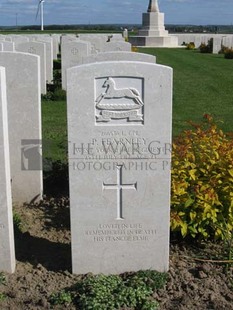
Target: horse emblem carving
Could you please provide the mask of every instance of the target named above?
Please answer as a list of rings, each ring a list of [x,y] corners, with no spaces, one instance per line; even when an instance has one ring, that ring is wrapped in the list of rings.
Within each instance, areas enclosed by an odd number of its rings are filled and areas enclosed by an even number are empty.
[[[144,104],[137,89],[131,87],[127,88],[116,88],[115,82],[112,77],[108,77],[102,86],[106,88],[106,91],[102,93],[97,97],[96,102],[96,106],[98,109],[107,110],[127,110],[140,109]],[[121,99],[119,98],[123,98],[132,99],[128,103],[124,102],[100,102],[104,99]]]
[[[113,120],[118,121],[125,119],[129,122],[134,122],[132,121],[143,123],[143,108],[144,104],[140,95],[140,93],[137,89],[132,87],[124,88],[117,88],[114,80],[112,77],[108,77],[101,86],[106,90],[97,97],[95,101],[96,113],[96,118],[97,122],[109,122]]]

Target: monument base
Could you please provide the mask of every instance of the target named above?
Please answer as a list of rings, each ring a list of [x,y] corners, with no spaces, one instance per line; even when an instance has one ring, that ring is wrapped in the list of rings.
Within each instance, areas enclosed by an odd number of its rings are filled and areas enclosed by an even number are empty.
[[[157,47],[178,47],[178,38],[174,36],[168,36],[160,37],[153,36],[155,37],[149,36],[135,36],[129,38],[129,42],[134,46],[138,46]]]

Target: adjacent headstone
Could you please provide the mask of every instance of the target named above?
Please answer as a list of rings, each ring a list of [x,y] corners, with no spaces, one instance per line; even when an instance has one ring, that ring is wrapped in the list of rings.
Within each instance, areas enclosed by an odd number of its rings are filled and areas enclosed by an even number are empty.
[[[91,52],[92,54],[96,54],[100,52],[103,52],[104,50],[105,45],[110,41],[110,38],[111,36],[105,34],[99,35],[84,34],[80,34],[79,36],[82,41],[87,41],[91,43]]]
[[[2,51],[14,51],[15,49],[15,44],[14,42],[2,41],[0,42],[2,46]]]
[[[42,179],[41,137],[41,100],[40,77],[40,69],[39,56],[15,52],[0,52],[0,66],[4,66],[6,70],[7,100],[8,106],[9,141],[10,153],[10,162],[12,189],[13,203],[18,204],[28,203],[36,200],[41,199],[43,186]]]
[[[15,49],[17,50],[16,51],[28,53],[32,54],[37,55],[40,57],[40,67],[41,85],[41,92],[42,94],[46,94],[46,53],[46,47],[45,43],[39,42],[35,42],[31,41],[33,42],[17,43]]]
[[[62,61],[61,60],[62,68],[62,87],[65,91],[66,89],[66,85],[67,81],[66,76],[66,71],[67,69],[77,65],[82,64],[82,58],[89,55],[91,51],[91,47],[89,42],[79,40],[75,40],[65,44],[62,49],[62,55],[61,53]]]
[[[150,269],[167,272],[169,259],[169,218],[170,196],[170,177],[172,101],[172,68],[149,63],[123,61],[121,62],[104,62],[78,66],[67,70],[67,75],[69,158],[69,167],[71,218],[72,248],[72,264],[74,273],[79,274],[93,273],[116,274],[124,272]]]
[[[52,40],[48,41],[41,38],[37,38],[36,42],[41,42],[45,44],[46,46],[46,75],[47,81],[48,83],[52,83],[53,79],[53,51]]]
[[[221,49],[222,45],[222,38],[220,37],[214,37],[213,40],[213,54],[218,54]]]
[[[8,132],[7,109],[6,93],[6,89],[5,70],[3,67],[0,67],[0,158],[1,162],[0,169],[0,271],[12,273],[15,269],[15,255],[14,244],[13,223],[12,206],[11,189],[10,178],[11,180],[10,171],[9,153]]]
[[[195,48],[198,49],[200,46],[202,42],[201,41],[201,37],[199,36],[195,36],[194,39]]]
[[[109,36],[109,38],[111,42],[120,41],[124,42],[125,40],[123,36],[121,35],[123,34],[113,34]]]
[[[57,56],[59,53],[60,37],[60,35],[53,34],[51,37],[52,37],[53,43],[53,59],[56,60],[57,60]]]
[[[222,42],[223,46],[230,48],[233,48],[232,36],[225,36],[222,38]]]
[[[131,44],[127,42],[121,41],[115,41],[111,42],[111,41],[107,43],[103,46],[103,52],[116,51],[131,51]]]
[[[18,43],[28,42],[29,40],[29,38],[25,36],[17,35],[12,35],[10,36],[13,42]]]
[[[156,57],[148,54],[132,52],[106,52],[104,53],[100,53],[87,56],[82,58],[82,63],[84,64],[96,62],[113,61],[137,61],[142,62],[155,63],[156,61]]]

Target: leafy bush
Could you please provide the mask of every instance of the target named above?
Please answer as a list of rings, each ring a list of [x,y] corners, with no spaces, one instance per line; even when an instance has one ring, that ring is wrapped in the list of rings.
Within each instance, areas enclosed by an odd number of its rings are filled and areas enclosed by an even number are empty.
[[[132,52],[138,52],[138,47],[136,46],[132,46],[131,49]]]
[[[6,285],[6,280],[5,276],[1,271],[0,273],[0,285]],[[4,300],[6,297],[7,296],[3,293],[0,293],[0,302]]]
[[[208,39],[208,44],[202,43],[201,44],[199,48],[201,53],[212,53],[213,51],[213,39],[212,37],[209,41]]]
[[[13,214],[13,219],[14,229],[15,233],[18,233],[22,231],[23,226],[21,218],[19,214],[14,211]],[[0,285],[1,283],[1,273],[0,275]]]
[[[219,54],[225,54],[225,51],[229,48],[223,45],[221,45],[221,51],[220,49]]]
[[[6,280],[5,276],[1,271],[0,273],[0,285],[6,285]]]
[[[188,236],[206,238],[213,237],[225,240],[229,237],[233,231],[233,139],[228,139],[226,135],[217,127],[210,115],[205,115],[206,121],[200,125],[192,124],[194,129],[186,131],[182,134],[174,141],[172,159],[172,176],[171,227],[172,231],[179,231],[183,237]]]
[[[56,70],[61,70],[61,60],[59,59],[57,60],[53,60],[53,69]]]
[[[187,50],[191,50],[195,49],[195,43],[194,42],[190,42],[186,47]]]
[[[233,59],[233,49],[227,48],[226,48],[224,52],[224,58],[227,59]]]
[[[129,307],[133,309],[148,310],[156,310],[158,307],[158,302],[151,299],[151,297],[155,289],[158,289],[164,286],[167,276],[166,274],[148,270],[146,271],[140,271],[136,273],[121,275],[112,275],[106,276],[101,274],[96,276],[90,274],[86,276],[73,287],[62,291],[60,293],[52,295],[50,301],[54,304],[65,304],[70,303],[70,298],[72,299],[73,303],[77,305],[78,309],[107,310],[112,310],[119,309],[123,307]]]

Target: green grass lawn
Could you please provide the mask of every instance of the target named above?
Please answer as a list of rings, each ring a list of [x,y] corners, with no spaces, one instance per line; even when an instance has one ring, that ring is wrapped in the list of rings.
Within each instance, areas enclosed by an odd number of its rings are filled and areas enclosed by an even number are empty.
[[[183,49],[149,48],[140,48],[141,52],[157,55],[157,63],[172,66],[174,73],[173,100],[173,136],[175,136],[187,127],[187,121],[191,120],[199,123],[205,113],[212,114],[216,119],[224,122],[219,124],[225,132],[233,131],[233,124],[232,120],[233,112],[233,60],[226,60],[222,55],[202,54],[196,51],[191,51]],[[57,160],[65,161],[67,150],[67,144],[66,101],[42,101],[43,127],[43,139],[51,141],[49,152],[45,156]]]
[[[199,123],[205,113],[213,115],[218,120],[224,121],[221,125],[224,131],[233,131],[233,124],[232,120],[233,112],[233,61],[225,59],[223,55],[203,54],[195,50],[159,48],[140,48],[139,52],[148,53],[156,56],[158,64],[168,65],[173,68],[174,79],[173,92],[173,135],[176,135],[186,128],[186,121],[191,120]]]
[[[52,158],[53,161],[61,160],[63,162],[65,161],[67,152],[67,128],[66,105],[66,101],[46,101],[42,100],[42,134],[44,142],[44,149],[43,156]]]

